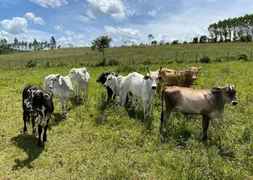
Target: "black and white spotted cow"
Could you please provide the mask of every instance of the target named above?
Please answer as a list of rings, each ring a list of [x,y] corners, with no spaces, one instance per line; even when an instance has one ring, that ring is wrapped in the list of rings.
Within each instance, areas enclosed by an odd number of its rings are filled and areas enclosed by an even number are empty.
[[[35,121],[37,121],[38,125],[38,146],[43,146],[42,141],[41,143],[42,125],[42,121],[45,120],[44,124],[44,128],[43,141],[44,143],[47,139],[47,137],[46,133],[51,116],[54,110],[54,106],[53,104],[52,97],[47,93],[43,91],[40,87],[36,86],[28,86],[24,88],[22,95],[23,118],[24,124],[23,132],[27,134],[27,130],[26,121],[30,122],[30,117],[32,121],[32,131],[35,136],[36,130],[35,125]]]

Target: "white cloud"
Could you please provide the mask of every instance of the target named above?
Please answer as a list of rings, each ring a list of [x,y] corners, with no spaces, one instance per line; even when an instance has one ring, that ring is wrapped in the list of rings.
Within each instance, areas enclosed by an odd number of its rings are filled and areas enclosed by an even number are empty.
[[[81,15],[82,16],[79,16],[81,21],[86,23],[89,22],[89,18],[86,17]]]
[[[35,24],[45,25],[46,24],[44,20],[40,17],[37,16],[36,18],[36,15],[34,13],[30,12],[29,12],[25,14],[25,18],[28,20],[32,20]]]
[[[93,14],[91,10],[87,10],[86,14],[89,18],[93,19],[97,19],[96,18]]]
[[[84,37],[84,34],[78,34],[80,35],[75,35],[71,37],[64,37],[64,36],[56,40],[58,45],[60,44],[63,47],[67,47],[71,44],[75,46],[85,46],[88,44],[85,44],[84,39],[85,35]]]
[[[61,26],[56,25],[55,27],[54,25],[54,29],[58,31],[62,31],[62,30]]]
[[[17,17],[13,17],[11,20],[7,19],[6,19],[2,21],[0,21],[0,24],[3,26],[4,30],[11,34],[17,34],[26,33],[27,31],[28,24],[26,19],[24,18]]]
[[[86,0],[88,1],[90,6],[99,11],[105,14],[108,14],[116,20],[120,20],[124,19],[126,15],[125,10],[126,9],[122,1],[120,0]]]
[[[30,0],[30,1],[40,5],[41,6],[47,8],[49,6],[53,7],[51,8],[56,8],[61,6],[64,5],[68,4],[69,3],[65,0]]]
[[[154,17],[156,15],[157,11],[155,10],[151,10],[153,11],[149,11],[148,14],[149,16]]]
[[[70,36],[74,36],[75,34],[75,32],[71,31],[65,31],[66,34]]]

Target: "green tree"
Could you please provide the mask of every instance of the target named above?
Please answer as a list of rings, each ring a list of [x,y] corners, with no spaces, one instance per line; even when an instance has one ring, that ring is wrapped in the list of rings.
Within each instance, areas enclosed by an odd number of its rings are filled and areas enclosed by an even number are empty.
[[[199,42],[202,43],[206,43],[208,39],[209,38],[205,35],[204,35],[200,37]]]
[[[102,61],[104,65],[106,64],[106,60],[104,54],[105,49],[110,47],[110,43],[112,40],[113,39],[107,36],[101,36],[97,38],[92,41],[92,48],[91,46],[92,50],[93,50],[97,49],[100,53],[100,55],[102,59]]]
[[[36,51],[38,50],[38,42],[35,38],[32,44],[34,49],[34,51]]]
[[[149,42],[149,46],[150,44],[150,40],[155,38],[154,37],[152,34],[149,34],[148,36]]]
[[[198,43],[198,37],[194,37],[192,43]]]
[[[55,36],[51,36],[50,45],[51,50],[56,48],[56,41],[54,37]]]
[[[15,37],[13,45],[15,49],[16,47],[17,49],[17,47],[19,43],[18,39],[16,38]]]

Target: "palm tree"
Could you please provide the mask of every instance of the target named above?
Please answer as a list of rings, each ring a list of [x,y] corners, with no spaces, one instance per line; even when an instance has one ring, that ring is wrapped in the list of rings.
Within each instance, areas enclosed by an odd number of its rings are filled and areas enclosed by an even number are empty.
[[[152,34],[149,34],[148,36],[149,42],[149,46],[150,44],[150,40],[155,38],[154,37]]]

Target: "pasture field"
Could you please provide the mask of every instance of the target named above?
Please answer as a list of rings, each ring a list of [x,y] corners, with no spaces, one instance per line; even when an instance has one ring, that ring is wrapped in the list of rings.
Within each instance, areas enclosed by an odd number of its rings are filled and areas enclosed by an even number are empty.
[[[251,61],[252,59],[252,43],[209,43],[205,44],[189,44],[167,45],[145,46],[131,46],[112,48],[114,47],[105,50],[105,56],[107,61],[114,60],[129,62],[131,58],[136,62],[144,61],[147,60],[167,63],[172,61],[195,62],[200,60],[204,56],[208,56],[213,60],[219,56],[225,61],[232,61],[238,58],[238,53],[245,52]],[[39,64],[43,66],[48,62],[53,65],[58,64],[82,64],[86,66],[88,65],[93,67],[93,66],[101,61],[101,58],[98,51],[92,51],[90,47],[82,47],[78,48],[73,48],[57,49],[49,51],[28,52],[24,52],[2,55],[0,57],[0,67],[12,67],[10,68],[16,67],[25,66],[29,60],[36,60]]]
[[[169,121],[168,132],[167,136],[161,136],[159,132],[161,101],[157,94],[152,104],[151,113],[147,122],[143,121],[143,110],[142,101],[138,101],[136,110],[138,118],[134,118],[131,111],[120,106],[114,101],[106,102],[106,89],[95,81],[102,71],[117,71],[123,75],[136,71],[146,75],[146,65],[126,65],[106,67],[86,68],[91,76],[89,88],[89,98],[85,100],[84,104],[76,105],[73,93],[69,104],[68,115],[66,119],[60,119],[60,104],[58,99],[54,97],[55,112],[50,122],[47,141],[44,148],[37,147],[37,139],[31,134],[31,123],[28,127],[28,134],[22,134],[21,130],[23,126],[21,95],[23,88],[29,84],[38,85],[44,87],[44,77],[49,74],[56,73],[67,75],[72,66],[41,68],[2,69],[0,79],[0,179],[199,179],[203,180],[216,179],[253,179],[253,123],[252,119],[253,111],[253,75],[252,70],[253,62],[229,62],[205,64],[175,63],[164,65],[165,67],[178,69],[193,65],[202,66],[197,82],[192,88],[208,88],[230,84],[236,84],[238,105],[234,106],[226,105],[225,112],[222,117],[212,120],[208,132],[209,141],[204,145],[200,140],[202,135],[201,116],[190,116],[186,117],[177,112],[173,113]],[[149,69],[154,70],[159,69],[160,64],[152,64]]]

